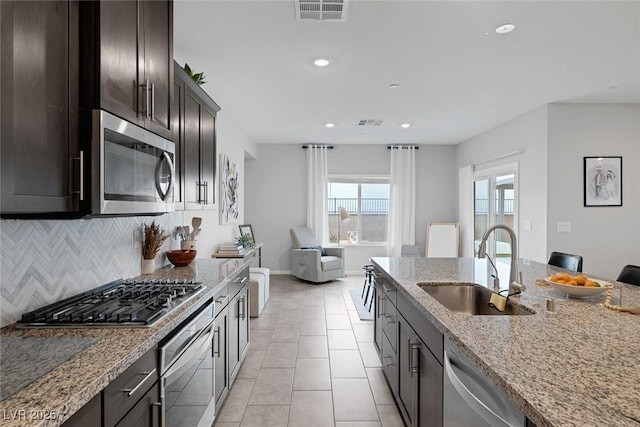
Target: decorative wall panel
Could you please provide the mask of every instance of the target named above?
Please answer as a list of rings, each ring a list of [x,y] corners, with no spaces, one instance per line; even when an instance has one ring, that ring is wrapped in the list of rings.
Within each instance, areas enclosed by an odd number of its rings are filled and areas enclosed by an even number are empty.
[[[148,217],[98,218],[74,220],[0,220],[0,326],[5,326],[18,320],[23,313],[117,279],[138,276],[140,272],[141,249],[139,244],[134,248],[134,238],[140,239],[140,231],[144,223],[157,222],[169,233],[182,221],[182,212],[177,212],[160,216]],[[168,239],[161,253],[178,244],[172,239]],[[157,266],[167,264],[165,255],[157,255]]]

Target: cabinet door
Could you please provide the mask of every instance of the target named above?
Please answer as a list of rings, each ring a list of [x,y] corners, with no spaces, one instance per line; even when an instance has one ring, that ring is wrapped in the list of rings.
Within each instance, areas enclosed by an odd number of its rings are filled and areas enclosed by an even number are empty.
[[[236,369],[239,362],[239,324],[241,313],[241,297],[239,293],[232,300],[229,306],[229,311],[228,350],[228,355],[229,359],[228,363],[229,367],[230,384],[232,383],[236,373]]]
[[[228,351],[227,346],[228,310],[226,309],[218,314],[214,323],[213,353],[214,355],[214,381],[215,391],[216,413],[220,407],[228,390],[228,361],[227,357]]]
[[[414,421],[414,425],[423,427],[430,426],[442,426],[443,420],[443,367],[422,341],[418,337],[417,342],[418,347],[414,351],[414,364],[417,364],[417,399],[418,404],[417,413],[417,420]]]
[[[415,333],[411,327],[402,316],[398,316],[398,347],[397,351],[398,373],[398,393],[400,408],[403,415],[408,425],[414,425],[418,393],[417,386],[418,388],[417,373],[413,371],[417,363],[411,359],[414,355],[413,349],[416,343],[417,337]]]
[[[239,361],[242,361],[248,349],[250,329],[250,326],[248,310],[250,306],[249,303],[249,289],[247,285],[246,285],[240,293],[241,294],[240,301],[241,315],[239,321],[239,337],[238,341],[239,353]]]
[[[204,196],[203,205],[204,209],[213,208],[215,203],[215,185],[216,163],[216,134],[215,129],[216,113],[203,106],[201,110],[201,137],[200,141],[201,171],[200,178],[204,186],[203,191]]]
[[[79,169],[78,156],[78,75],[79,67],[78,58],[79,40],[78,5],[76,1],[20,2],[1,1],[0,5],[1,27],[0,111],[1,167],[1,200],[2,214],[24,213],[71,212],[78,209],[78,197],[72,192],[77,185],[73,182],[74,170]]]
[[[102,425],[101,399],[101,395],[100,393],[85,405],[66,421],[63,423],[63,427],[75,427],[98,426]]]
[[[160,411],[161,409],[159,395],[159,383],[157,382],[120,421],[115,425],[118,427],[160,427]]]
[[[184,187],[185,209],[200,209],[201,192],[200,177],[200,104],[190,91],[186,89],[184,101],[184,146],[183,150],[184,156]]]
[[[139,62],[138,47],[138,22],[139,16],[138,1],[100,1],[100,98],[99,104],[101,108],[124,119],[143,126],[142,114],[137,113],[143,106],[138,102],[144,89],[139,85],[138,79],[140,74],[139,69],[143,64]]]
[[[376,347],[379,354],[383,353],[382,352],[382,323],[384,318],[382,309],[383,305],[384,294],[382,290],[381,284],[378,283],[378,278],[374,283],[374,295],[375,299],[374,310],[374,343]]]
[[[172,1],[140,1],[139,6],[141,13],[141,32],[143,36],[140,41],[140,49],[143,54],[144,71],[139,72],[142,76],[139,83],[148,82],[150,108],[145,117],[145,127],[150,130],[167,138],[171,138],[171,96],[173,76],[172,27]]]
[[[172,103],[171,113],[171,139],[175,144],[175,158],[174,162],[175,172],[174,199],[175,210],[184,210],[184,149],[184,87],[181,82],[176,80],[174,83],[174,95]]]

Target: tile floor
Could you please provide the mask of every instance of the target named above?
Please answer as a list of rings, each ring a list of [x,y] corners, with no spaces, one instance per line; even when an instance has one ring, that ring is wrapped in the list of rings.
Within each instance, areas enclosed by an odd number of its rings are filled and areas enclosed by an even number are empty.
[[[356,275],[320,285],[305,284],[291,276],[271,275],[270,298],[260,317],[251,320],[251,343],[244,363],[222,409],[216,418],[215,427],[396,427],[402,427],[403,423],[383,375],[381,364],[373,345],[373,321],[361,321],[347,289],[362,287],[363,277]]]

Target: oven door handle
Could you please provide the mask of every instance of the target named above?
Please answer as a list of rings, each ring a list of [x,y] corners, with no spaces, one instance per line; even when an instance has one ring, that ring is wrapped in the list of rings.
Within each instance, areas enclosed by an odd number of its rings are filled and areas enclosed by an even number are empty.
[[[162,374],[162,378],[167,379],[166,383],[167,385],[172,382],[169,378],[177,373],[181,373],[182,370],[190,365],[190,363],[203,357],[207,350],[211,341],[212,343],[214,329],[213,328],[214,319],[212,319],[201,334],[194,340],[190,344],[186,350],[181,354],[170,368]]]
[[[175,171],[174,165],[171,158],[165,150],[160,158],[157,164],[155,174],[155,181],[156,189],[162,201],[166,201],[170,194],[173,188]],[[164,163],[168,164],[169,170],[169,176],[168,174],[169,183],[166,191],[162,192],[162,186],[161,177],[162,167],[160,166]]]

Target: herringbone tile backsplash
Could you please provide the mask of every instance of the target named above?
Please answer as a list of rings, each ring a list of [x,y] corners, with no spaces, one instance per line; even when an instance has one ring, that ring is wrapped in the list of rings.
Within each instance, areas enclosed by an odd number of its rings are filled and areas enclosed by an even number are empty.
[[[182,212],[153,217],[98,218],[74,220],[0,220],[0,326],[5,326],[18,320],[23,313],[120,278],[134,277],[140,274],[141,258],[141,248],[134,248],[134,232],[141,229],[143,223],[157,222],[169,233],[181,222]],[[169,238],[162,250],[167,250],[176,242]],[[158,266],[165,264],[164,254],[156,258]]]

